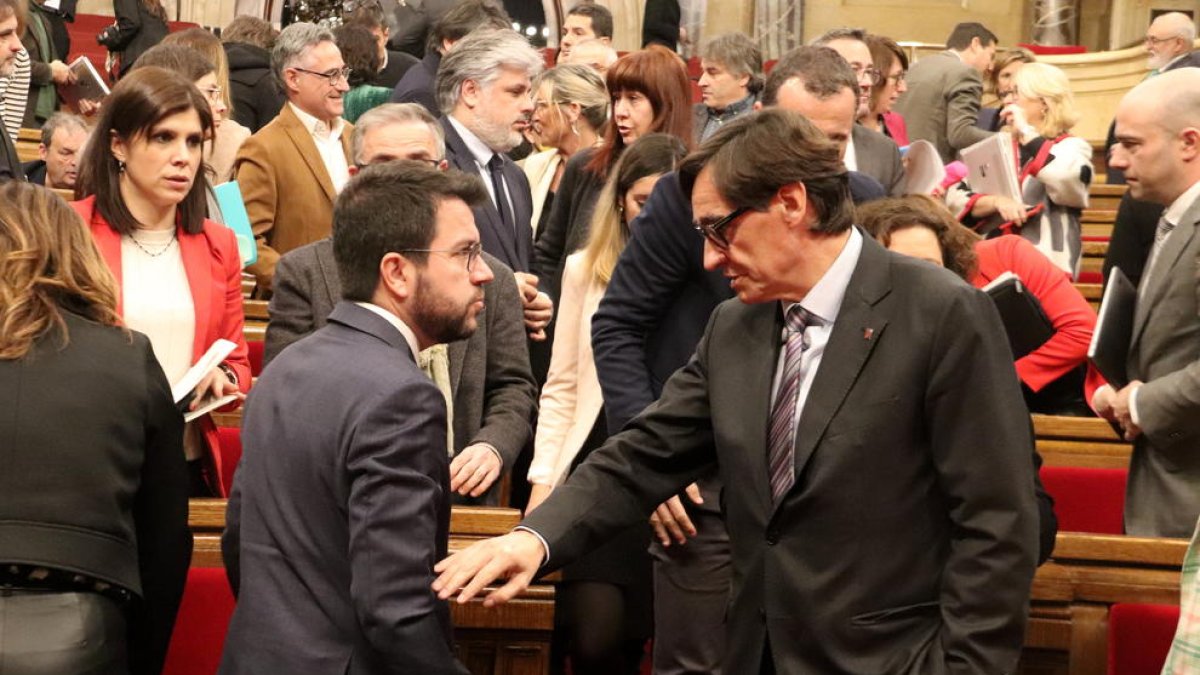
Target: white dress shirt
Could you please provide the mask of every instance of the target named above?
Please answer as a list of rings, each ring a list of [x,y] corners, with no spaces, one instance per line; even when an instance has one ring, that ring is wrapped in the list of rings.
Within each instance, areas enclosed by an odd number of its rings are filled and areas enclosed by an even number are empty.
[[[341,137],[345,130],[345,121],[339,117],[331,125],[311,115],[289,102],[288,104],[293,112],[309,132],[320,155],[334,188],[335,193],[339,193],[349,179],[349,169],[342,143]]]
[[[418,355],[420,351],[417,339],[412,329],[401,319],[397,316],[383,308],[372,303],[364,302],[355,302],[355,304],[376,314],[383,318],[390,324],[398,330],[404,338],[410,349],[414,362],[418,362]]]
[[[471,154],[476,166],[494,206],[499,210],[499,206],[497,200],[488,163],[495,154],[504,154],[495,152],[482,140],[458,121],[452,116],[447,116],[447,119],[463,140]],[[511,197],[511,187],[504,181],[509,212],[515,215]]]

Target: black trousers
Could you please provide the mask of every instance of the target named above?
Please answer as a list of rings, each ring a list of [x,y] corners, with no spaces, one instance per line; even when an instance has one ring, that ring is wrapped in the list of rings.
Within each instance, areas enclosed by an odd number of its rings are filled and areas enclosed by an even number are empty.
[[[124,675],[128,673],[125,613],[116,601],[98,594],[0,588],[0,675]]]

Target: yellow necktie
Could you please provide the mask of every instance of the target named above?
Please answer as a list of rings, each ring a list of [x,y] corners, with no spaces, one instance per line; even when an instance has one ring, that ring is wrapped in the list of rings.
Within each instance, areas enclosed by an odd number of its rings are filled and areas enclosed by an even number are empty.
[[[432,380],[444,397],[446,405],[447,432],[446,436],[448,456],[454,457],[453,409],[453,398],[451,386],[447,344],[438,344],[421,351],[418,355],[418,363],[423,372]]]

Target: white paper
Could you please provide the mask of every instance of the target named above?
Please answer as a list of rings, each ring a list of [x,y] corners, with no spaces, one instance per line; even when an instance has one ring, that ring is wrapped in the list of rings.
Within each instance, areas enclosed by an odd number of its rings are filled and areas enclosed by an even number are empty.
[[[219,365],[238,346],[233,342],[223,339],[218,339],[208,350],[172,387],[172,395],[176,404],[182,401],[188,394],[194,390],[208,372]]]
[[[946,177],[945,167],[935,147],[926,140],[916,140],[909,145],[905,154],[906,189],[904,193],[912,195],[929,195]]]
[[[1012,135],[1007,132],[1000,132],[961,151],[961,155],[968,168],[967,180],[973,193],[1006,197],[1020,204],[1023,199],[1017,179],[1017,167],[1013,149]]]
[[[1010,279],[1015,279],[1019,288],[1020,284],[1020,280],[1014,272],[1010,271],[1007,270],[980,289],[985,293],[1005,283]]]
[[[223,397],[206,399],[200,403],[194,411],[184,413],[184,422],[190,422],[204,415],[237,399],[237,394],[230,394]]]

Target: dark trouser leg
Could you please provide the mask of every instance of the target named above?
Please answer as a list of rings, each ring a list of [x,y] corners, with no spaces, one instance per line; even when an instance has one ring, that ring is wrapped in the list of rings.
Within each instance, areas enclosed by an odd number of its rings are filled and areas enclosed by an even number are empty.
[[[629,620],[623,589],[615,584],[592,581],[576,581],[562,584],[558,591],[561,602],[558,607],[564,614],[568,651],[573,675],[636,675],[640,662],[644,640],[629,638],[626,625]]]
[[[123,675],[127,673],[126,620],[122,610],[114,600],[92,593],[63,593],[44,591],[14,590],[0,593],[0,675],[41,675],[47,673],[63,675]]]

